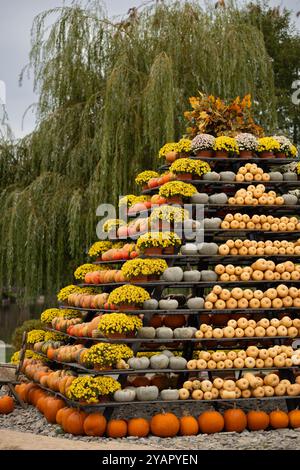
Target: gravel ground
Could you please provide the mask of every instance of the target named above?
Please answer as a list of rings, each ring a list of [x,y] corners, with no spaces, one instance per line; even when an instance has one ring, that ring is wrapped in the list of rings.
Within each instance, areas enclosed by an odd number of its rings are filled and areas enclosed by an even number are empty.
[[[273,450],[277,449],[300,450],[300,429],[294,430],[289,429],[260,432],[251,432],[245,431],[241,434],[233,433],[220,433],[208,436],[204,435],[189,437],[178,437],[170,439],[163,439],[152,436],[143,439],[139,439],[131,437],[120,439],[81,437],[64,434],[59,426],[48,424],[44,417],[31,405],[24,410],[18,407],[9,416],[0,415],[0,445],[6,430],[16,431],[54,438],[59,438],[63,449],[65,448],[63,440],[76,441],[83,443],[101,443],[101,448],[111,449],[116,448],[116,444],[120,444],[120,448],[126,449],[129,444],[131,449],[176,450],[211,450],[215,449],[224,450]],[[125,410],[114,411],[114,417],[126,417],[138,415],[148,417],[161,410],[161,408],[150,406],[138,409],[128,405]],[[185,407],[186,411],[192,412],[196,416],[205,407],[197,404]],[[174,406],[167,408],[179,415],[183,413],[183,406]],[[277,408],[277,403],[269,402],[269,410]],[[38,443],[33,439],[31,448],[44,448],[37,447]],[[248,403],[243,406],[245,411],[254,405]],[[18,448],[12,440],[11,449]],[[284,409],[283,402],[279,408]],[[82,448],[81,443],[77,447]]]

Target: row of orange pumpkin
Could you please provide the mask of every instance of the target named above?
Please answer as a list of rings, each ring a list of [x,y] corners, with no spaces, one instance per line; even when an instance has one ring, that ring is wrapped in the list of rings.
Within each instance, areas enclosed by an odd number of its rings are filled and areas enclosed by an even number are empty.
[[[234,432],[241,432],[248,428],[252,431],[265,430],[269,428],[278,429],[290,427],[295,428],[300,428],[300,413],[298,409],[287,413],[278,409],[268,414],[260,410],[253,410],[246,413],[241,409],[235,408],[226,410],[223,414],[213,410],[203,411],[197,419],[193,416],[186,415],[179,418],[172,413],[164,412],[154,415],[150,420],[140,417],[127,420],[121,419],[113,419],[107,422],[106,418],[100,413],[87,414],[83,411],[72,408],[66,407],[63,400],[49,395],[35,384],[29,383],[16,386],[16,390],[24,401],[35,406],[45,417],[49,423],[60,425],[64,431],[75,435],[104,436],[115,438],[130,436],[145,437],[151,434],[160,437],[174,437],[178,435],[195,435],[199,432],[209,434],[223,431]]]

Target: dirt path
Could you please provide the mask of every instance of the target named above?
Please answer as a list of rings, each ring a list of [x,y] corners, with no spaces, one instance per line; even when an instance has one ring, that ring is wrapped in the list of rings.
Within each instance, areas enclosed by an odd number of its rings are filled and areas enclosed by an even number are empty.
[[[21,432],[13,431],[4,428],[0,428],[0,450],[153,450],[156,448],[144,445],[138,445],[128,442],[101,442],[101,438],[99,438],[99,443],[67,440],[68,439],[62,439]]]

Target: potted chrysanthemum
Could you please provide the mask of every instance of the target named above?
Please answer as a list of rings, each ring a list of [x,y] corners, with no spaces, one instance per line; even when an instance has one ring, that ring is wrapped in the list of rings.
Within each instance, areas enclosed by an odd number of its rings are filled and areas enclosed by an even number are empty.
[[[224,158],[226,158],[230,156],[237,155],[239,154],[239,149],[236,141],[234,138],[226,136],[220,136],[215,139],[214,147],[213,147],[215,154],[214,152],[215,157]]]
[[[297,149],[288,138],[282,135],[278,136],[277,135],[272,137],[280,144],[280,149],[275,154],[277,158],[287,158],[291,157],[294,158],[296,157],[298,153]]]
[[[209,134],[198,134],[191,142],[191,149],[194,154],[199,157],[204,157],[208,158],[213,156],[213,149],[215,142],[215,137]]]
[[[171,173],[175,174],[179,180],[183,180],[200,179],[202,175],[211,171],[211,169],[208,163],[200,160],[194,160],[190,158],[181,158],[173,162],[170,168]]]
[[[252,134],[248,133],[239,133],[235,138],[236,141],[238,146],[240,159],[241,158],[252,158],[257,150],[258,146],[258,142],[256,137]]]
[[[263,137],[258,140],[258,151],[259,157],[264,158],[274,158],[276,153],[280,152],[280,143],[273,137]]]
[[[198,190],[191,184],[179,181],[173,181],[168,183],[167,183],[160,187],[159,192],[159,196],[166,198],[168,203],[178,204],[182,204],[183,198],[189,198],[193,196]]]

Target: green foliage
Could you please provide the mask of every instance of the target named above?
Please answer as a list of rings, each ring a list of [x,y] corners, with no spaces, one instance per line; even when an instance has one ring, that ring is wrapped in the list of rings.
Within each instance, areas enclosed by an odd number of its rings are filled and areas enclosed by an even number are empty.
[[[21,348],[22,344],[22,340],[23,334],[24,332],[28,332],[35,329],[42,329],[43,327],[42,323],[38,320],[32,319],[33,320],[28,320],[26,321],[20,326],[15,329],[12,335],[12,343],[15,349],[18,350]]]
[[[279,128],[288,135],[292,136],[295,143],[300,143],[300,121],[299,106],[294,105],[291,98],[292,92],[292,83],[299,78],[300,35],[293,22],[292,17],[292,12],[284,8],[275,7],[271,7],[268,0],[266,0],[249,3],[245,10],[246,21],[250,20],[252,24],[260,29],[264,37],[266,49],[273,62],[275,86],[275,91],[277,103],[278,121]]]
[[[1,246],[0,251],[0,288],[17,287],[23,298],[28,299],[42,293],[52,292],[71,281],[70,274],[83,261],[85,249],[95,240],[96,208],[101,202],[116,202],[118,196],[134,192],[134,177],[139,171],[156,166],[158,149],[167,141],[177,141],[185,130],[184,112],[187,108],[189,96],[196,95],[198,90],[228,99],[251,92],[259,123],[271,130],[276,122],[272,65],[265,49],[263,35],[234,8],[202,10],[197,1],[183,2],[176,1],[168,3],[157,3],[139,10],[118,24],[112,24],[97,5],[92,4],[86,9],[77,4],[43,13],[35,19],[32,30],[32,47],[28,69],[33,71],[35,89],[40,93],[37,108],[38,128],[15,146],[4,144],[0,147],[0,201],[2,212],[0,223]],[[49,15],[56,17],[52,27],[48,29]]]

